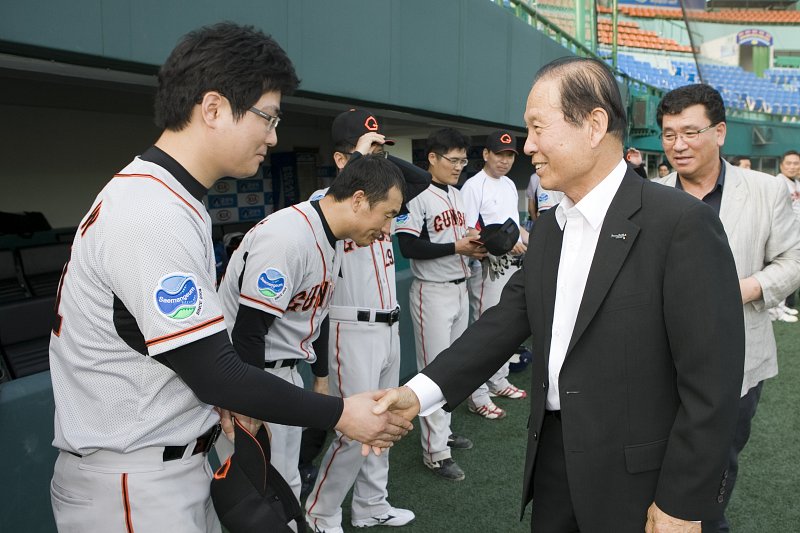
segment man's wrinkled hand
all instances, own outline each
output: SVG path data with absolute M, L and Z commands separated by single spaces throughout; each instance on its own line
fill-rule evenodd
M 390 447 L 399 439 L 413 429 L 413 425 L 405 418 L 391 411 L 379 413 L 373 411 L 377 404 L 377 400 L 384 396 L 385 391 L 374 391 L 351 396 L 344 399 L 344 409 L 335 429 L 353 440 L 359 441 L 366 446 L 362 450 L 362 454 L 367 455 L 370 446 L 378 455 L 381 449 Z
M 398 414 L 407 420 L 411 420 L 419 414 L 420 410 L 420 405 L 419 400 L 413 390 L 406 386 L 394 388 L 385 390 L 383 395 L 379 398 L 376 406 L 372 411 L 378 415 L 388 411 Z
M 647 520 L 645 529 L 645 533 L 701 533 L 701 524 L 672 517 L 658 508 L 654 501 L 648 509 L 647 514 Z

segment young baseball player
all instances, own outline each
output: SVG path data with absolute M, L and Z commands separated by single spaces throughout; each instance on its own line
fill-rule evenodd
M 404 184 L 398 168 L 379 156 L 368 156 L 355 161 L 342 172 L 325 197 L 286 208 L 268 216 L 249 231 L 232 257 L 219 290 L 224 316 L 237 353 L 249 362 L 261 354 L 262 364 L 267 371 L 299 387 L 304 385 L 296 366 L 299 361 L 316 362 L 316 351 L 312 343 L 317 340 L 336 285 L 347 243 L 367 247 L 390 231 L 391 222 L 401 207 Z M 287 481 L 298 499 L 301 485 L 298 465 L 302 427 L 270 423 L 273 465 Z M 360 442 L 353 445 L 360 454 Z
M 487 252 L 476 239 L 478 233 L 469 234 L 465 218 L 465 207 L 459 190 L 454 187 L 467 161 L 468 139 L 455 129 L 446 128 L 434 132 L 428 137 L 427 156 L 432 183 L 425 191 L 408 203 L 408 214 L 401 215 L 396 221 L 399 244 L 403 255 L 409 258 L 414 278 L 410 288 L 410 310 L 414 328 L 418 370 L 422 370 L 443 350 L 464 332 L 468 324 L 469 306 L 466 283 L 470 273 L 467 258 L 482 259 Z M 424 464 L 440 477 L 456 481 L 464 479 L 465 473 L 452 458 L 451 448 L 469 449 L 473 444 L 466 438 L 453 435 L 450 429 L 451 413 L 439 409 L 428 416 L 420 418 L 421 436 Z
M 343 399 L 308 392 L 262 371 L 264 355 L 245 363 L 232 348 L 216 291 L 210 218 L 201 201 L 208 188 L 222 176 L 246 177 L 255 174 L 270 147 L 276 145 L 281 95 L 292 92 L 299 83 L 290 60 L 273 39 L 252 28 L 225 22 L 192 32 L 182 39 L 159 71 L 155 110 L 157 124 L 165 129 L 154 146 L 142 153 L 104 187 L 81 222 L 58 289 L 57 314 L 50 345 L 51 374 L 55 401 L 55 447 L 60 448 L 50 489 L 55 521 L 60 531 L 103 532 L 217 532 L 221 529 L 209 497 L 210 469 L 205 456 L 219 431 L 216 405 L 263 420 L 325 428 L 333 426 L 357 440 L 385 447 L 410 427 L 396 419 L 378 419 L 370 412 L 376 402 L 368 395 Z M 353 227 L 374 215 L 360 193 L 342 201 Z M 360 241 L 377 234 L 382 226 L 375 225 L 358 234 Z
M 395 387 L 399 382 L 400 348 L 395 276 L 395 265 L 390 232 L 365 247 L 351 240 L 344 241 L 344 255 L 330 310 L 330 394 L 344 398 L 365 391 Z M 363 456 L 357 443 L 337 433 L 321 461 L 320 473 L 306 501 L 307 521 L 314 532 L 342 533 L 342 504 L 349 490 L 353 489 L 351 523 L 357 527 L 405 525 L 416 517 L 412 511 L 393 507 L 387 502 L 388 454 Z M 361 159 L 363 154 L 385 154 L 383 146 L 395 144 L 381 133 L 379 124 L 374 115 L 365 110 L 351 109 L 337 116 L 332 123 L 333 156 L 335 164 L 342 174 Z M 430 183 L 430 175 L 413 165 L 387 154 L 387 159 L 401 170 L 406 181 L 407 199 L 415 196 Z M 330 191 L 320 190 L 312 198 L 321 197 Z
M 465 203 L 466 221 L 467 227 L 478 229 L 490 224 L 503 224 L 509 217 L 519 225 L 518 196 L 515 184 L 505 175 L 511 168 L 517 153 L 515 137 L 507 130 L 498 130 L 488 134 L 483 154 L 485 164 L 483 169 L 465 183 L 461 190 Z M 517 399 L 525 398 L 527 393 L 508 382 L 509 367 L 507 362 L 483 386 L 476 390 L 468 401 L 469 410 L 488 419 L 502 419 L 506 413 L 491 400 L 491 396 L 500 396 Z M 473 319 L 477 320 L 486 309 L 497 304 L 506 282 L 519 267 L 512 266 L 498 277 L 486 275 L 478 261 L 473 261 L 468 284 Z M 509 253 L 513 256 L 520 256 L 526 251 L 527 232 L 520 227 L 520 241 Z

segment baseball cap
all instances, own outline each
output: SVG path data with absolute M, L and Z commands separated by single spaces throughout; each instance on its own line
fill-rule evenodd
M 516 223 L 512 218 L 508 218 L 503 224 L 489 224 L 482 228 L 480 234 L 480 241 L 490 254 L 497 256 L 503 255 L 512 249 L 518 241 L 520 235 L 519 228 Z
M 374 132 L 382 134 L 378 121 L 373 114 L 368 111 L 359 109 L 351 109 L 338 115 L 334 120 L 332 126 L 332 139 L 334 144 L 339 144 L 344 142 L 355 145 L 360 137 L 366 133 L 370 132 Z M 384 142 L 389 146 L 394 145 L 395 141 L 387 138 Z
M 486 148 L 492 152 L 497 153 L 504 151 L 511 151 L 517 154 L 518 152 L 516 146 L 517 145 L 515 136 L 510 132 L 506 130 L 498 130 L 488 134 L 486 142 Z
M 288 524 L 293 519 L 301 526 L 302 514 L 300 506 L 290 486 L 270 463 L 271 454 L 269 438 L 263 423 L 256 435 L 251 434 L 235 420 L 234 454 L 216 471 L 211 482 L 210 492 L 215 509 L 222 525 L 231 533 L 248 533 L 253 531 L 292 532 Z

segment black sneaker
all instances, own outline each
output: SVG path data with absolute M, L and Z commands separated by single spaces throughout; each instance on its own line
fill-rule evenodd
M 472 441 L 465 437 L 451 434 L 447 440 L 447 445 L 452 449 L 460 449 L 464 450 L 468 449 L 472 449 L 473 445 Z
M 459 481 L 465 479 L 465 474 L 462 469 L 458 466 L 452 458 L 449 458 L 438 461 L 430 461 L 424 458 L 423 459 L 424 464 L 436 474 L 446 479 L 453 481 Z

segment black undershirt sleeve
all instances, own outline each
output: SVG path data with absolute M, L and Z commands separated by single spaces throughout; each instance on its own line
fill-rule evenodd
M 213 405 L 264 421 L 288 425 L 328 429 L 333 428 L 341 416 L 343 409 L 343 400 L 337 397 L 318 394 L 293 385 L 263 370 L 263 350 L 261 356 L 261 368 L 245 363 L 235 352 L 224 330 L 215 334 L 154 357 L 174 370 L 202 402 Z
M 403 203 L 401 209 L 401 214 L 407 212 L 406 204 L 423 191 L 431 184 L 431 174 L 414 164 L 388 154 L 387 159 L 400 169 L 406 184 Z M 357 151 L 352 153 L 349 162 L 351 162 L 363 156 L 364 155 Z
M 265 338 L 276 316 L 245 305 L 239 305 L 233 330 L 231 335 L 234 349 L 241 359 L 249 364 L 263 369 L 265 361 Z
M 434 259 L 455 254 L 455 243 L 433 243 L 428 240 L 403 232 L 398 232 L 396 235 L 400 249 L 404 257 L 411 259 Z
M 407 185 L 404 200 L 404 205 L 423 191 L 431 184 L 431 174 L 414 164 L 388 154 L 388 160 L 397 166 L 401 171 Z
M 317 377 L 327 377 L 329 373 L 328 362 L 329 336 L 329 316 L 325 316 L 321 324 L 318 338 L 312 343 L 316 356 L 316 361 L 310 365 L 313 373 Z

